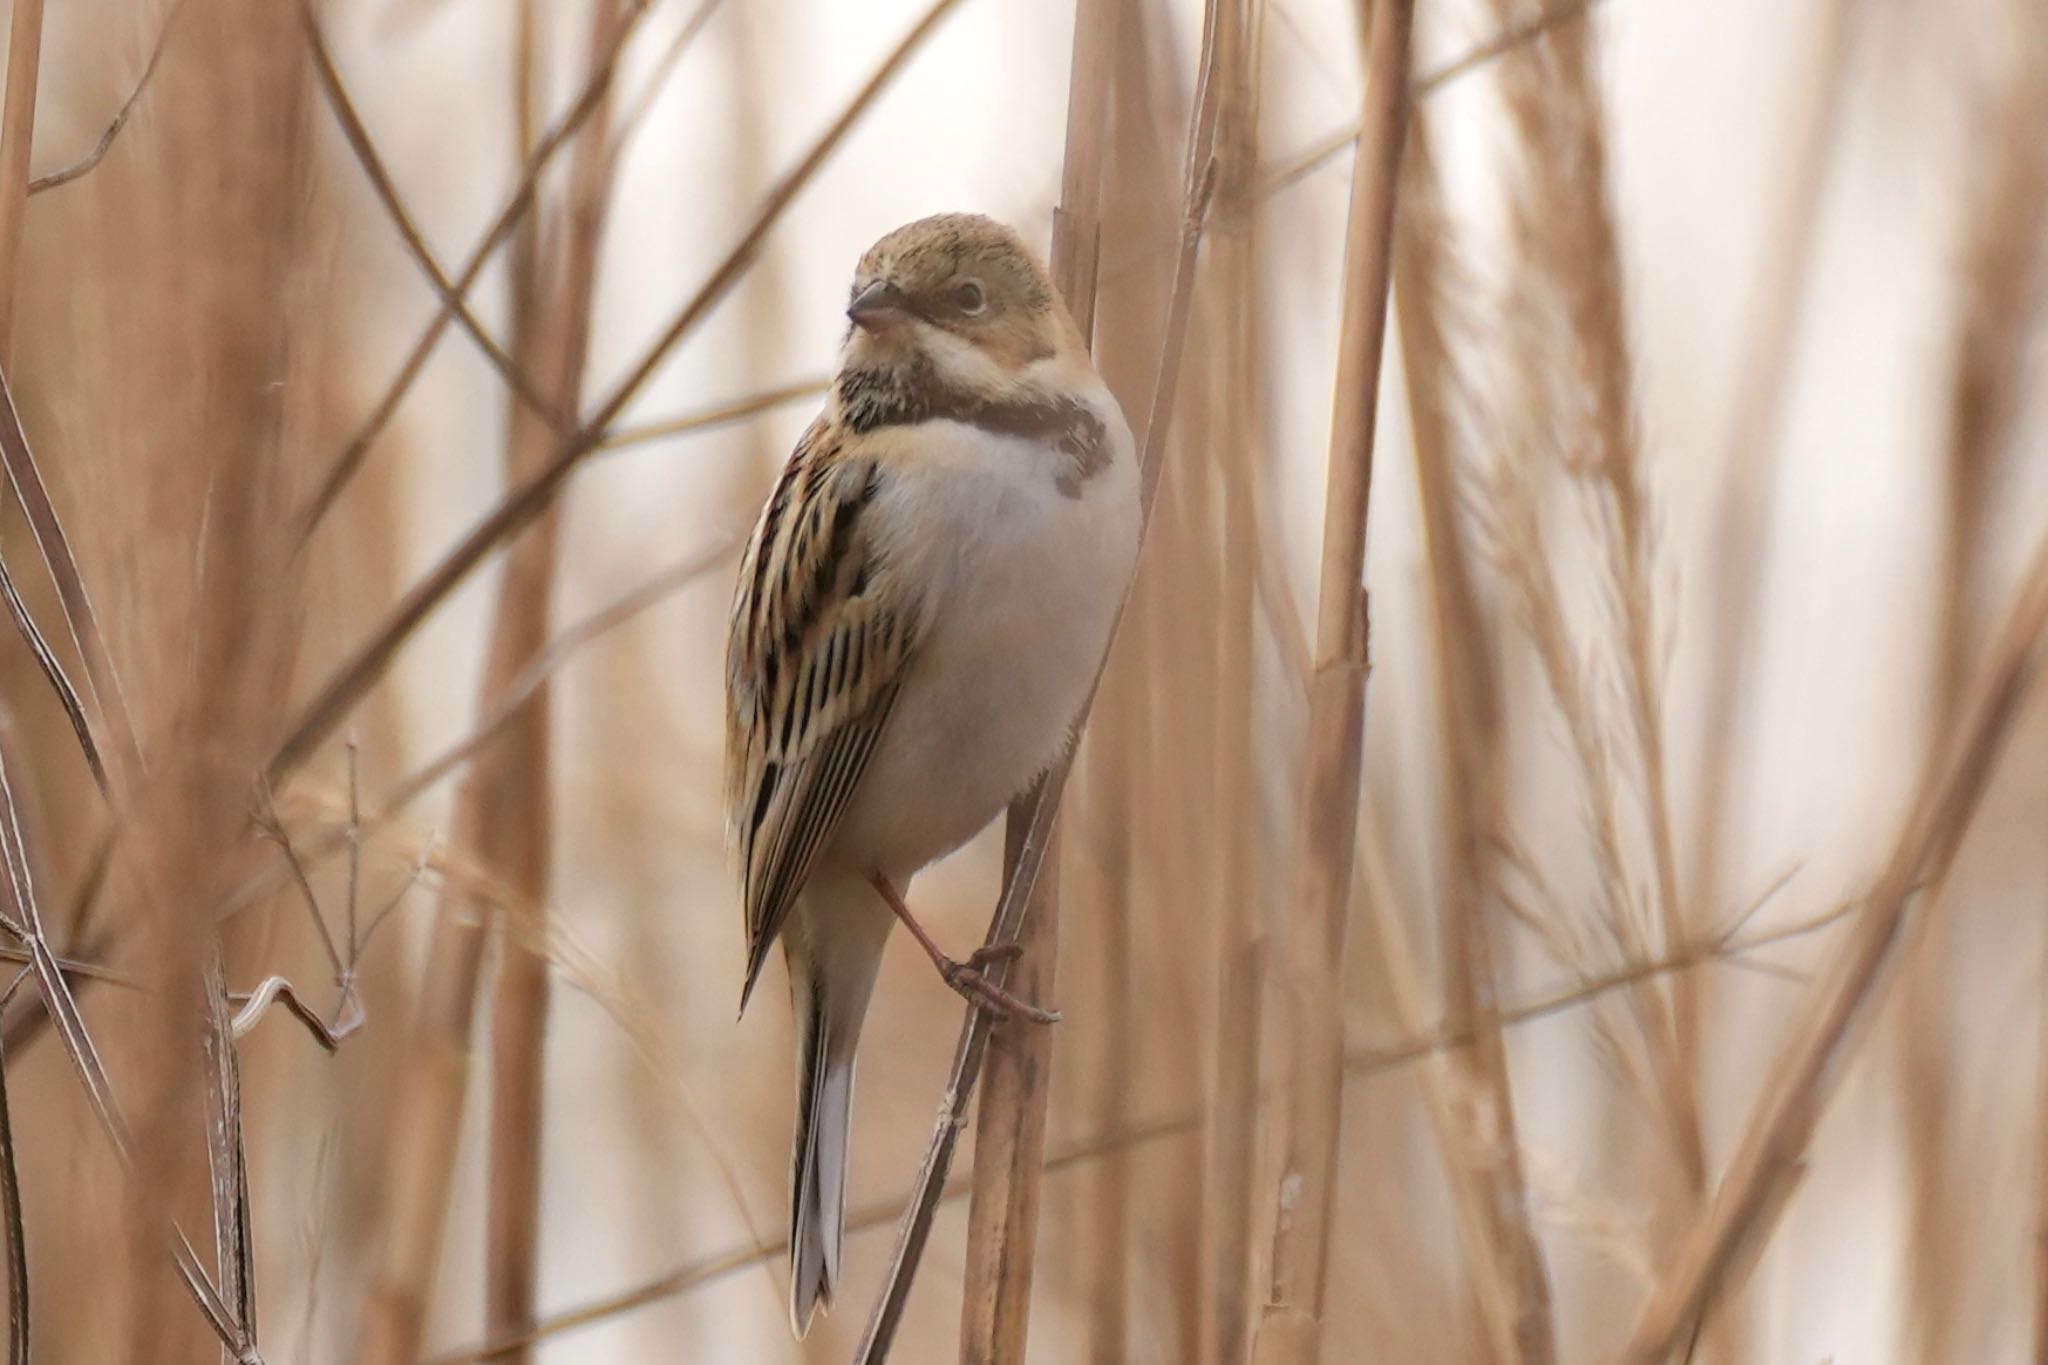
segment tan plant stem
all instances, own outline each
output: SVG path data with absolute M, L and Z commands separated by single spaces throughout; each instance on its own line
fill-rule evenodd
M 28 187 L 41 51 L 44 6 L 41 0 L 18 0 L 12 5 L 4 96 L 0 96 L 0 364 L 12 359 L 11 344 Z
M 478 854 L 505 882 L 509 895 L 502 912 L 514 921 L 503 938 L 494 1003 L 484 1319 L 493 1332 L 529 1321 L 535 1314 L 541 1228 L 545 1049 L 550 977 L 544 949 L 553 856 L 551 786 L 551 691 L 543 684 L 521 703 L 485 760 L 503 779 L 466 788 L 480 804 Z M 547 459 L 558 437 L 548 413 L 574 412 L 580 402 L 611 163 L 606 153 L 616 88 L 611 82 L 572 152 L 563 224 L 554 261 L 541 257 L 536 219 L 530 215 L 514 241 L 516 350 L 543 386 L 541 407 L 518 406 L 509 415 L 508 479 L 517 481 Z M 486 709 L 546 645 L 552 630 L 551 601 L 559 536 L 558 506 L 509 552 L 498 624 L 510 639 L 492 655 L 506 670 L 486 679 L 478 706 Z M 606 35 L 620 23 L 619 0 L 601 0 L 591 8 L 590 63 L 602 62 Z M 518 83 L 529 90 L 540 74 L 524 51 Z M 530 35 L 539 21 L 536 7 L 522 7 L 522 29 Z
M 471 759 L 471 771 L 458 792 L 455 821 L 460 844 L 500 881 L 502 913 L 521 921 L 505 934 L 494 1006 L 485 1275 L 486 1322 L 492 1331 L 529 1321 L 534 1313 L 539 1241 L 544 1046 L 549 987 L 543 916 L 551 862 L 548 688 L 537 685 Z M 439 1122 L 394 1132 L 391 1187 L 418 1203 L 391 1211 L 381 1275 L 372 1300 L 366 1360 L 394 1365 L 415 1359 L 446 1218 L 488 910 L 472 890 L 452 881 L 445 889 L 430 953 L 429 988 L 441 997 L 423 996 L 418 1045 L 401 1083 L 400 1111 L 432 1114 Z M 558 435 L 544 411 L 574 411 L 580 394 L 605 197 L 604 151 L 612 85 L 607 81 L 574 151 L 558 259 L 544 261 L 530 227 L 514 240 L 516 359 L 542 386 L 543 409 L 517 404 L 510 416 L 507 480 L 517 483 L 552 458 Z M 551 506 L 507 557 L 478 706 L 486 712 L 548 642 L 559 516 Z M 623 21 L 614 2 L 594 7 L 591 61 L 601 69 L 608 39 Z
M 1379 384 L 1387 310 L 1395 198 L 1407 122 L 1412 0 L 1380 0 L 1373 10 L 1361 139 L 1352 181 L 1331 448 L 1326 484 L 1315 669 L 1310 683 L 1308 753 L 1280 983 L 1288 1060 L 1284 1094 L 1266 1110 L 1269 1142 L 1281 1159 L 1267 1298 L 1256 1332 L 1253 1357 L 1261 1365 L 1312 1365 L 1319 1355 L 1331 1233 L 1337 1200 L 1338 1155 L 1343 1101 L 1342 962 L 1346 944 L 1363 748 L 1369 621 L 1363 579 Z
M 1257 895 L 1256 653 L 1257 499 L 1262 431 L 1259 250 L 1250 204 L 1257 174 L 1258 66 L 1265 0 L 1228 0 L 1217 8 L 1217 218 L 1232 227 L 1211 241 L 1211 262 L 1219 282 L 1215 355 L 1224 416 L 1216 451 L 1223 481 L 1220 598 L 1215 645 L 1221 724 L 1214 796 L 1220 849 L 1215 1052 L 1210 1080 L 1211 1110 L 1205 1135 L 1204 1288 L 1208 1299 L 1203 1357 L 1215 1365 L 1236 1365 L 1250 1348 L 1253 1218 L 1257 1163 L 1259 1067 L 1263 1033 L 1261 1003 L 1268 948 Z

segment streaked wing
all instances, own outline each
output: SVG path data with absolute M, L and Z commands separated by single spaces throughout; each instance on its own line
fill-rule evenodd
M 743 1008 L 772 944 L 863 774 L 892 705 L 916 627 L 916 605 L 889 590 L 892 581 L 877 562 L 868 510 L 884 476 L 873 462 L 847 453 L 844 434 L 819 421 L 804 434 L 774 490 L 743 559 L 730 630 L 728 657 L 727 809 L 740 854 L 748 946 Z

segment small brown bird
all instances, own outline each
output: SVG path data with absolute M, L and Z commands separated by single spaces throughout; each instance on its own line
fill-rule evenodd
M 891 926 L 900 917 L 954 987 L 996 1013 L 1050 1018 L 987 982 L 982 953 L 960 963 L 944 955 L 901 899 L 917 871 L 966 842 L 1064 752 L 1076 724 L 1134 565 L 1141 512 L 1132 434 L 1043 269 L 1012 230 L 981 216 L 943 214 L 888 234 L 860 260 L 848 309 L 851 325 L 824 411 L 800 439 L 765 507 L 741 566 L 729 637 L 726 804 L 740 864 L 748 946 L 742 1011 L 779 934 L 801 1038 L 791 1204 L 791 1322 L 801 1337 L 837 1282 L 856 1044 Z

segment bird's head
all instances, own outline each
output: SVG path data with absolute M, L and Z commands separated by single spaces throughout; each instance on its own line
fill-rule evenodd
M 1086 365 L 1087 350 L 1042 267 L 1014 230 L 979 215 L 947 214 L 917 220 L 886 235 L 865 253 L 856 272 L 847 312 L 851 323 L 842 359 L 845 369 L 903 377 L 966 391 L 999 392 L 1037 375 L 1047 377 L 1077 359 Z

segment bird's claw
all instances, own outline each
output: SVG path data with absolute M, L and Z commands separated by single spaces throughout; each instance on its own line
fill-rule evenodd
M 995 963 L 1015 960 L 1022 955 L 1024 948 L 1022 943 L 1014 940 L 1006 940 L 977 947 L 970 955 L 967 966 L 976 969 L 983 969 Z
M 1060 1021 L 1059 1013 L 1036 1006 L 989 980 L 980 969 L 985 963 L 1015 957 L 1022 948 L 1014 944 L 999 944 L 975 951 L 967 963 L 949 960 L 941 967 L 941 974 L 948 986 L 999 1022 L 1021 1019 L 1038 1025 L 1049 1025 Z

